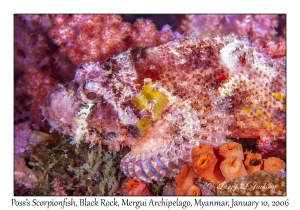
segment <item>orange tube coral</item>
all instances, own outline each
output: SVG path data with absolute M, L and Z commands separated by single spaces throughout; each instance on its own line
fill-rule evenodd
M 236 156 L 231 156 L 233 157 L 228 157 L 224 160 L 222 161 L 220 165 L 220 169 L 222 173 L 226 180 L 227 181 L 229 181 L 235 178 L 248 175 L 247 174 L 247 172 L 244 166 L 241 158 Z
M 141 181 L 138 181 L 134 179 L 126 179 L 123 183 L 121 189 L 122 194 L 128 196 L 149 196 L 153 195 L 151 191 L 149 189 L 145 182 Z
M 249 153 L 245 153 L 246 160 L 245 158 L 244 163 L 248 175 L 253 175 L 259 173 L 261 169 L 262 165 L 262 155 L 258 153 L 254 153 L 248 152 Z
M 269 157 L 268 159 L 264 160 L 264 168 L 263 166 L 264 171 L 270 174 L 272 173 L 276 173 L 284 169 L 285 167 L 285 162 L 279 158 L 273 157 Z
M 187 177 L 185 178 L 176 186 L 175 191 L 175 195 L 185 195 L 185 194 L 187 191 L 189 187 L 193 185 L 194 179 L 193 177 Z
M 193 185 L 189 187 L 185 195 L 188 196 L 199 196 L 201 195 L 201 191 L 199 187 L 193 184 Z
M 239 157 L 243 160 L 244 158 L 243 149 L 241 144 L 234 142 L 230 142 L 224 145 L 219 148 L 219 153 L 223 159 L 227 158 L 228 157 L 235 156 Z
M 213 149 L 210 145 L 203 144 L 205 145 L 198 146 L 193 148 L 192 151 L 192 156 L 194 157 L 198 156 L 202 153 L 210 153 L 214 154 Z
M 175 182 L 178 184 L 184 179 L 187 177 L 190 171 L 190 167 L 188 165 L 184 165 L 181 169 L 181 170 L 175 177 Z
M 193 157 L 192 163 L 193 171 L 195 175 L 202 178 L 215 184 L 216 183 L 223 180 L 221 178 L 215 174 L 215 167 L 218 161 L 218 160 L 214 154 L 208 153 L 201 153 L 197 158 Z
M 193 183 L 194 181 L 194 177 L 189 176 L 184 179 L 176 186 L 175 191 L 175 195 L 181 196 L 182 195 L 191 195 L 189 196 L 196 195 L 201 195 L 201 193 L 200 188 Z

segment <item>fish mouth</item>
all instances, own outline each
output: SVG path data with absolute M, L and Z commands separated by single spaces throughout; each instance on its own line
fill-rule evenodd
M 85 105 L 77 101 L 76 94 L 76 87 L 77 85 L 73 82 L 66 85 L 60 85 L 49 94 L 46 100 L 42 109 L 42 114 L 47 120 L 51 127 L 60 132 L 64 134 L 72 136 L 74 133 L 74 120 L 78 111 Z M 68 109 L 65 108 L 68 107 Z

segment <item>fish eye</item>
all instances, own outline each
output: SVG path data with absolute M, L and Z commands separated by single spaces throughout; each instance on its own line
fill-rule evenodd
M 90 100 L 94 100 L 97 96 L 98 95 L 94 92 L 90 92 L 87 94 L 87 98 Z

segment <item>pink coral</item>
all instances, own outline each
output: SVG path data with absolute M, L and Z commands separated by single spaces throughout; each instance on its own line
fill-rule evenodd
M 31 151 L 31 149 L 29 146 L 30 137 L 31 131 L 29 122 L 23 122 L 25 123 L 21 123 L 14 126 L 14 154 L 19 154 Z
M 258 48 L 259 51 L 265 53 L 273 58 L 278 58 L 285 57 L 286 55 L 286 40 L 281 37 L 278 38 L 273 40 L 271 39 L 264 39 L 260 37 L 253 40 L 254 43 L 261 46 L 262 47 Z
M 14 153 L 15 155 L 19 155 L 23 153 L 30 153 L 32 149 L 32 147 L 34 147 L 40 144 L 44 144 L 45 145 L 50 144 L 54 142 L 54 140 L 52 136 L 46 133 L 32 129 L 30 126 L 30 122 L 28 121 L 26 122 L 20 123 L 14 126 Z
M 23 185 L 27 188 L 34 188 L 37 184 L 38 180 L 33 170 L 32 170 L 26 166 L 25 159 L 17 156 L 14 156 L 14 180 L 15 182 Z
M 265 158 L 266 158 L 274 156 L 278 157 L 284 160 L 286 159 L 286 143 L 285 139 L 274 139 L 274 137 L 262 137 L 257 140 L 256 143 L 257 148 L 259 149 L 264 159 Z
M 33 123 L 37 123 L 42 129 L 44 127 L 44 123 L 41 121 L 44 119 L 42 115 L 42 107 L 45 101 L 47 96 L 58 83 L 57 81 L 45 73 L 41 72 L 36 69 L 28 69 L 25 74 L 16 81 L 15 88 L 15 101 L 17 104 L 21 103 L 30 114 L 30 118 Z
M 152 22 L 151 20 L 139 19 L 132 25 L 126 22 L 122 22 L 121 16 L 117 15 L 74 15 L 70 16 L 66 15 L 56 15 L 52 17 L 54 25 L 50 31 L 50 36 L 55 44 L 56 44 L 60 47 L 61 52 L 68 56 L 74 64 L 79 65 L 88 61 L 98 61 L 102 62 L 112 56 L 120 53 L 130 47 L 133 47 L 137 45 L 150 46 L 171 40 L 176 37 L 174 33 L 166 28 L 160 33 Z
M 15 15 L 14 34 L 14 60 L 15 70 L 17 74 L 21 74 L 21 72 L 26 72 L 30 69 L 35 69 L 62 82 L 68 81 L 72 78 L 75 68 L 74 66 L 67 57 L 57 51 L 57 47 L 52 43 L 47 34 L 51 23 L 48 16 L 22 15 Z
M 48 33 L 49 30 L 52 25 L 51 19 L 49 15 L 45 15 L 29 14 L 18 14 L 20 15 L 15 15 L 15 19 L 18 19 L 17 22 L 22 25 L 26 28 L 31 29 L 29 30 L 34 31 L 40 33 Z
M 282 18 L 278 15 L 272 15 L 274 14 L 270 15 L 186 15 L 178 29 L 178 31 L 187 36 L 190 35 L 195 35 L 201 37 L 211 36 L 217 34 L 225 34 L 234 33 L 240 36 L 246 36 L 251 39 L 258 37 L 274 37 L 278 34 L 277 30 L 279 19 Z

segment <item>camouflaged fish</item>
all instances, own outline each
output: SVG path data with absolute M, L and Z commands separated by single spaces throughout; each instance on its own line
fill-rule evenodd
M 190 151 L 193 147 L 204 143 L 214 146 L 219 146 L 226 142 L 226 137 L 285 139 L 286 125 L 286 93 L 285 78 L 286 72 L 285 55 L 272 58 L 263 51 L 261 46 L 251 43 L 245 38 L 241 38 L 234 35 L 229 35 L 202 39 L 194 37 L 187 37 L 156 46 L 145 48 L 133 48 L 111 58 L 104 63 L 90 62 L 83 64 L 77 71 L 73 81 L 65 85 L 61 85 L 49 95 L 43 108 L 43 114 L 50 124 L 56 130 L 72 137 L 72 144 L 78 144 L 82 141 L 88 142 L 92 145 L 97 144 L 107 144 L 111 150 L 118 149 L 122 146 L 129 146 L 132 150 L 121 160 L 121 169 L 128 176 L 148 182 L 174 176 L 191 158 Z

